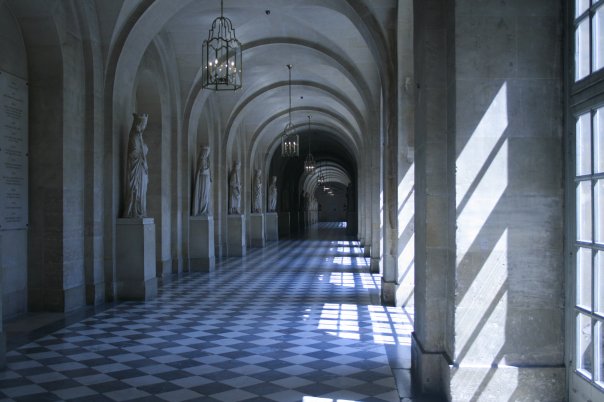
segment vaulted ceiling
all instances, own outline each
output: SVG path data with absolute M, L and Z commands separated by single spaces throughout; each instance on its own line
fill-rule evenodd
M 264 155 L 271 155 L 277 148 L 280 133 L 288 120 L 288 64 L 292 64 L 292 122 L 304 137 L 307 130 L 307 116 L 311 115 L 316 151 L 326 159 L 341 160 L 346 169 L 353 168 L 366 144 L 366 135 L 377 132 L 379 125 L 379 102 L 387 68 L 386 43 L 391 34 L 388 29 L 396 24 L 396 1 L 392 0 L 315 0 L 307 1 L 273 0 L 254 1 L 244 0 L 225 0 L 224 5 L 224 16 L 230 19 L 243 46 L 243 88 L 235 92 L 215 93 L 200 89 L 200 77 L 202 42 L 206 39 L 213 20 L 220 15 L 220 1 L 181 1 L 171 17 L 158 14 L 157 19 L 165 21 L 157 34 L 168 38 L 174 50 L 177 64 L 183 103 L 193 110 L 197 108 L 200 116 L 209 114 L 207 100 L 211 98 L 213 115 L 219 112 L 229 137 L 248 136 L 245 142 L 253 145 Z M 340 143 L 339 147 L 328 146 L 335 141 Z M 322 147 L 321 135 L 326 137 Z M 193 112 L 191 118 L 199 118 Z

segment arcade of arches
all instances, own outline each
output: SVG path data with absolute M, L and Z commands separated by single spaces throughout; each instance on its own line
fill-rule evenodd
M 189 273 L 270 243 L 304 235 L 321 221 L 345 221 L 348 235 L 359 241 L 371 273 L 379 275 L 383 306 L 403 306 L 414 311 L 411 374 L 419 392 L 452 400 L 601 400 L 604 381 L 604 295 L 604 268 L 596 238 L 585 248 L 595 256 L 587 279 L 575 280 L 575 223 L 586 217 L 595 233 L 603 223 L 597 212 L 601 187 L 590 188 L 588 215 L 575 215 L 574 154 L 574 116 L 597 111 L 603 75 L 588 75 L 577 93 L 572 78 L 573 17 L 576 4 L 587 3 L 586 24 L 602 25 L 603 1 L 345 0 L 224 0 L 224 10 L 243 45 L 243 88 L 219 93 L 201 88 L 201 45 L 220 10 L 219 0 L 0 0 L 0 74 L 27 83 L 25 192 L 20 193 L 28 226 L 0 229 L 2 311 L 5 323 L 38 312 L 69 312 L 135 298 L 153 299 L 158 282 L 187 281 Z M 143 135 L 148 151 L 147 218 L 138 225 L 123 222 L 127 148 L 133 113 L 148 113 L 148 123 Z M 211 181 L 210 218 L 191 217 L 193 190 L 199 151 L 208 145 Z M 292 64 L 291 119 L 300 138 L 300 158 L 281 158 L 279 136 L 288 121 L 288 64 Z M 240 162 L 241 216 L 229 215 L 229 171 Z M 146 272 L 138 290 L 126 272 L 144 258 L 154 260 L 155 272 Z M 262 212 L 252 214 L 254 172 L 262 170 Z M 273 218 L 267 209 L 269 187 L 275 175 L 279 198 Z M 303 161 L 310 148 L 319 166 L 312 174 L 304 173 Z M 589 289 L 589 307 L 574 302 L 583 286 Z M 332 195 L 318 185 L 319 171 L 324 177 Z M 142 252 L 132 244 L 142 235 Z M 592 138 L 597 144 L 598 126 L 594 122 Z M 597 171 L 587 178 L 599 184 Z

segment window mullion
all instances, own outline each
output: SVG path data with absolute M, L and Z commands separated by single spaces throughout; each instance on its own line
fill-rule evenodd
M 593 33 L 594 35 L 593 28 L 594 15 L 595 16 L 593 5 L 588 10 L 587 15 L 588 13 L 589 23 L 589 72 L 588 76 L 592 74 L 594 70 L 593 69 L 594 56 L 593 51 L 594 44 L 593 41 Z

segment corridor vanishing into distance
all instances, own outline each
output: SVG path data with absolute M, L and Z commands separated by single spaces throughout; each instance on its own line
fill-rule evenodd
M 356 241 L 347 240 L 343 223 L 323 223 L 306 238 L 274 242 L 262 249 L 248 249 L 247 257 L 218 259 L 214 272 L 187 274 L 162 286 L 156 299 L 148 302 L 123 302 L 7 352 L 7 371 L 0 373 L 0 400 L 34 401 L 70 400 L 103 401 L 279 401 L 397 401 L 410 399 L 409 370 L 413 312 L 398 308 L 381 306 L 379 302 L 380 275 L 369 273 L 368 261 Z

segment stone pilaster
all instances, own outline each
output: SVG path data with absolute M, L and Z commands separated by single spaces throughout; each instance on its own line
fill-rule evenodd
M 246 224 L 244 215 L 228 215 L 227 218 L 227 252 L 228 256 L 246 256 Z

